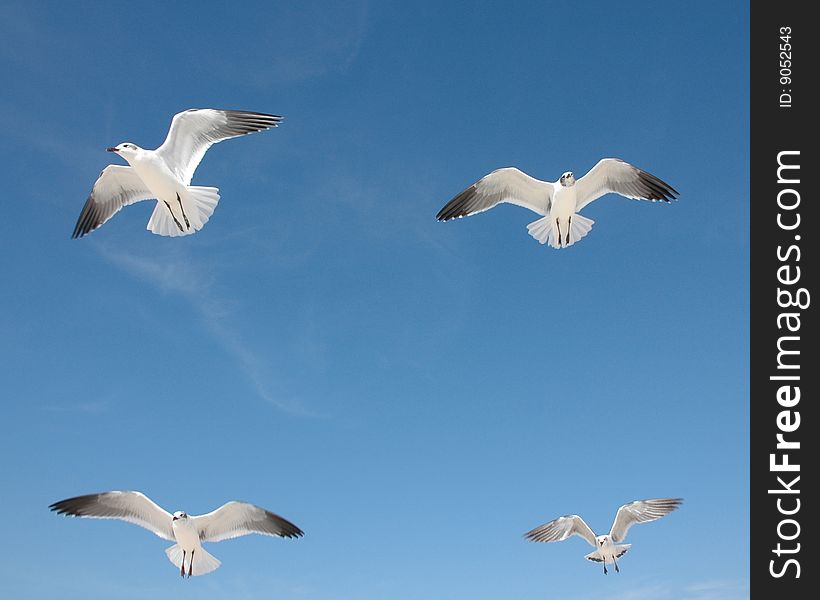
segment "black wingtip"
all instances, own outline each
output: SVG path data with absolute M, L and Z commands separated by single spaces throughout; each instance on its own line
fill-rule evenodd
M 298 527 L 292 523 L 282 518 L 285 524 L 285 528 L 281 535 L 283 537 L 291 539 L 295 539 L 303 537 L 305 535 L 303 531 Z
M 67 504 L 71 499 L 63 500 L 53 503 L 48 506 L 49 510 L 58 514 L 68 514 L 68 510 Z
M 73 497 L 55 502 L 49 505 L 49 509 L 58 514 L 79 517 L 86 515 L 85 509 L 90 501 L 96 498 L 100 494 L 90 494 L 86 495 Z
M 81 211 L 72 234 L 71 239 L 75 239 L 83 237 L 98 227 L 102 224 L 98 210 L 95 206 L 91 195 L 89 196 Z
M 454 197 L 437 213 L 436 218 L 439 221 L 448 221 L 460 217 L 467 216 L 470 214 L 473 207 L 470 206 L 470 201 L 474 198 L 475 184 L 461 192 Z
M 647 198 L 654 201 L 662 201 L 670 204 L 673 200 L 677 200 L 680 194 L 669 184 L 657 177 L 645 171 L 639 169 L 639 180 L 651 191 Z

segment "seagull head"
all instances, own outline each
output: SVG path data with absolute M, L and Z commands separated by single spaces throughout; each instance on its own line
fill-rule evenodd
M 172 517 L 172 521 L 183 520 L 187 520 L 188 518 L 188 514 L 183 511 L 177 511 L 175 512 L 174 512 Z
M 565 187 L 570 187 L 574 185 L 575 181 L 574 174 L 568 170 L 567 172 L 563 173 L 560 179 L 560 184 Z
M 138 146 L 132 143 L 128 142 L 123 142 L 116 146 L 107 148 L 107 151 L 115 153 L 121 156 L 127 160 L 132 157 L 136 156 L 142 149 Z
M 599 547 L 603 547 L 609 540 L 609 536 L 607 535 L 599 535 L 601 536 L 596 536 L 596 543 L 597 541 Z

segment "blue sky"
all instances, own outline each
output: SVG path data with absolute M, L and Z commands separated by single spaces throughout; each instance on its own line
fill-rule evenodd
M 748 7 L 734 3 L 477 2 L 203 3 L 198 11 L 156 3 L 28 3 L 0 1 L 0 161 L 5 188 L 0 299 L 2 510 L 6 515 L 0 577 L 14 597 L 389 599 L 587 598 L 721 600 L 748 597 L 749 210 Z M 193 106 L 253 110 L 285 115 L 281 128 L 214 146 L 195 173 L 193 184 L 219 186 L 223 198 L 208 225 L 195 236 L 166 240 L 145 231 L 151 204 L 131 206 L 81 241 L 69 237 L 97 173 L 114 158 L 103 149 L 125 140 L 152 148 L 163 142 L 172 114 Z M 597 224 L 583 242 L 560 252 L 537 244 L 524 229 L 536 216 L 512 205 L 457 222 L 437 223 L 433 215 L 455 194 L 494 168 L 514 165 L 541 179 L 556 180 L 565 169 L 582 174 L 603 156 L 618 156 L 670 182 L 682 195 L 671 207 L 608 196 L 583 209 Z M 181 581 L 162 552 L 168 543 L 130 524 L 58 518 L 46 506 L 64 497 L 112 489 L 140 489 L 169 510 L 204 513 L 232 498 L 257 503 L 297 523 L 307 534 L 298 541 L 252 536 L 207 547 L 224 565 L 212 575 Z M 633 528 L 620 575 L 604 577 L 579 538 L 558 544 L 527 544 L 520 534 L 561 514 L 580 513 L 596 531 L 607 531 L 618 506 L 635 498 L 682 496 L 685 505 L 663 521 Z

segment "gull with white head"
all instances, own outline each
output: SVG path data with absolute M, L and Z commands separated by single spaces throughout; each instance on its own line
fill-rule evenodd
M 287 520 L 258 506 L 242 502 L 232 501 L 209 513 L 202 515 L 189 515 L 182 510 L 170 514 L 142 493 L 134 491 L 111 491 L 70 498 L 56 502 L 49 506 L 52 511 L 71 516 L 106 519 L 120 519 L 146 528 L 161 538 L 177 542 L 166 550 L 167 557 L 180 571 L 181 576 L 195 576 L 207 574 L 220 566 L 221 562 L 202 548 L 202 542 L 216 542 L 253 533 L 288 538 L 297 538 L 304 535 L 303 531 Z
M 542 244 L 548 243 L 553 248 L 564 248 L 572 245 L 586 235 L 595 221 L 578 214 L 585 206 L 608 193 L 614 193 L 633 199 L 670 202 L 677 198 L 678 192 L 668 184 L 656 177 L 622 160 L 615 158 L 601 159 L 586 175 L 577 180 L 571 171 L 564 172 L 557 182 L 548 182 L 534 178 L 514 167 L 501 168 L 487 175 L 449 201 L 439 212 L 436 217 L 440 222 L 471 215 L 491 209 L 501 203 L 509 203 L 529 209 L 544 217 L 529 224 L 527 228 L 530 235 Z
M 603 573 L 607 574 L 607 564 L 614 564 L 616 572 L 620 571 L 616 560 L 628 551 L 632 544 L 620 544 L 625 538 L 630 527 L 634 524 L 657 520 L 678 508 L 683 500 L 679 498 L 664 498 L 633 501 L 619 508 L 609 533 L 605 535 L 596 535 L 579 515 L 568 515 L 557 518 L 526 533 L 523 537 L 536 542 L 553 542 L 565 540 L 573 535 L 580 536 L 594 547 L 595 551 L 585 556 L 587 560 L 603 563 Z
M 180 236 L 192 234 L 201 229 L 210 218 L 220 198 L 217 187 L 190 186 L 193 174 L 208 149 L 217 142 L 278 126 L 283 117 L 261 113 L 229 110 L 205 109 L 190 109 L 175 115 L 164 143 L 155 150 L 144 149 L 128 141 L 107 149 L 128 161 L 129 166 L 109 165 L 101 172 L 82 210 L 71 238 L 82 237 L 102 225 L 124 206 L 143 200 L 156 199 L 156 206 L 146 228 L 156 234 L 166 236 Z

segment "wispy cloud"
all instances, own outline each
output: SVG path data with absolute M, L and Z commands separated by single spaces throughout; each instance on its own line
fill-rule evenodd
M 623 592 L 613 596 L 613 600 L 662 600 L 671 599 L 680 596 L 675 596 L 670 588 L 663 585 L 657 584 L 655 585 L 648 585 Z
M 49 120 L 42 115 L 36 115 L 29 111 L 5 102 L 0 102 L 0 133 L 13 141 L 15 145 L 25 148 L 35 153 L 45 155 L 51 160 L 56 160 L 65 166 L 73 168 L 83 167 L 98 161 L 102 149 L 93 147 L 82 140 L 71 138 L 64 128 L 64 123 Z M 89 187 L 93 182 L 93 177 L 97 174 L 92 171 L 88 174 L 90 178 Z
M 680 587 L 668 584 L 648 583 L 613 596 L 613 600 L 748 600 L 750 594 L 748 581 L 742 580 L 712 580 L 708 581 L 690 583 Z
M 213 59 L 202 68 L 207 68 L 210 74 L 236 84 L 268 87 L 273 83 L 299 82 L 346 71 L 357 59 L 365 36 L 368 10 L 367 2 L 363 0 L 349 0 L 345 2 L 331 3 L 307 1 L 292 5 L 277 6 L 274 10 L 277 23 L 286 23 L 287 27 L 280 29 L 277 35 L 258 40 L 258 49 L 253 56 L 243 55 L 239 57 L 226 53 L 221 60 Z
M 0 33 L 3 37 L 5 43 L 0 48 L 0 57 L 10 61 L 28 66 L 28 53 L 18 51 L 23 43 L 32 40 L 39 40 L 43 38 L 43 33 L 37 25 L 35 20 L 29 14 L 29 8 L 23 3 L 3 3 L 0 7 Z
M 158 288 L 161 292 L 174 294 L 184 299 L 207 330 L 229 355 L 235 359 L 251 387 L 259 398 L 273 406 L 292 415 L 315 418 L 323 418 L 327 416 L 306 408 L 299 399 L 278 390 L 270 371 L 270 359 L 253 350 L 231 321 L 237 302 L 220 294 L 217 289 L 215 276 L 207 274 L 180 255 L 174 256 L 164 256 L 162 262 L 149 257 L 123 253 L 99 244 L 95 246 L 104 258 L 130 275 L 138 278 Z
M 748 581 L 728 580 L 713 580 L 691 584 L 686 588 L 685 593 L 682 597 L 688 600 L 744 600 L 750 597 L 749 585 Z

